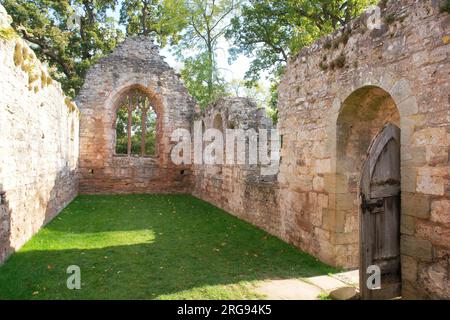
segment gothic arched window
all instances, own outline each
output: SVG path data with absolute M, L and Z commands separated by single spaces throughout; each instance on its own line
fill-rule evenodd
M 157 115 L 148 96 L 140 90 L 136 89 L 124 95 L 120 102 L 117 110 L 116 125 L 116 155 L 129 155 L 152 156 L 156 155 L 156 141 Z

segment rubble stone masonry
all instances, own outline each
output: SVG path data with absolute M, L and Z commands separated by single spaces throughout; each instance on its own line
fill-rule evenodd
M 319 40 L 290 61 L 279 89 L 279 129 L 282 136 L 281 164 L 279 174 L 270 181 L 261 180 L 259 168 L 244 166 L 194 166 L 194 195 L 212 203 L 260 227 L 329 264 L 350 269 L 359 267 L 359 213 L 358 188 L 361 169 L 371 142 L 387 122 L 392 122 L 401 128 L 401 165 L 402 179 L 401 242 L 402 286 L 403 298 L 450 298 L 450 202 L 449 157 L 450 135 L 450 15 L 440 11 L 441 1 L 381 1 L 381 29 L 368 29 L 369 13 L 363 15 L 344 30 Z M 205 128 L 217 128 L 220 122 L 220 129 L 248 127 L 247 117 L 253 120 L 252 126 L 258 126 L 254 107 L 237 98 L 213 104 L 201 115 Z
M 440 1 L 384 1 L 381 29 L 367 29 L 367 14 L 354 21 L 347 32 L 341 32 L 320 40 L 302 52 L 290 62 L 280 87 L 279 126 L 284 142 L 282 153 L 283 159 L 278 180 L 280 187 L 279 203 L 282 214 L 281 233 L 283 238 L 331 264 L 350 268 L 358 267 L 359 251 L 359 205 L 356 192 L 361 166 L 371 140 L 387 121 L 395 123 L 401 128 L 401 168 L 402 178 L 401 239 L 403 294 L 404 298 L 450 298 L 449 266 L 450 248 L 449 200 L 450 192 L 449 172 L 450 120 L 450 15 L 440 11 Z
M 166 63 L 147 37 L 130 37 L 112 53 L 90 69 L 77 101 L 81 114 L 79 133 L 77 108 L 63 94 L 58 84 L 51 80 L 30 49 L 16 36 L 3 36 L 0 40 L 0 192 L 6 191 L 5 203 L 0 206 L 0 261 L 20 246 L 57 213 L 77 194 L 160 193 L 191 193 L 261 228 L 329 264 L 350 269 L 359 267 L 359 204 L 358 195 L 360 174 L 372 140 L 388 121 L 401 128 L 401 271 L 403 298 L 450 299 L 450 15 L 440 10 L 441 1 L 435 0 L 381 1 L 381 24 L 379 29 L 368 28 L 369 13 L 364 14 L 345 29 L 317 41 L 290 60 L 279 88 L 279 121 L 277 126 L 282 137 L 280 172 L 269 176 L 261 174 L 262 165 L 173 165 L 170 156 L 174 144 L 170 136 L 175 129 L 186 129 L 193 133 L 195 121 L 202 121 L 202 129 L 270 129 L 275 127 L 262 110 L 246 98 L 223 98 L 200 113 L 176 73 Z M 120 100 L 131 90 L 138 90 L 148 96 L 157 114 L 156 156 L 151 157 L 115 155 L 115 122 Z M 4 9 L 0 6 L 0 29 L 10 27 Z
M 172 148 L 171 135 L 174 130 L 183 128 L 189 130 L 194 113 L 195 103 L 188 94 L 177 74 L 168 65 L 159 54 L 158 47 L 153 45 L 151 39 L 144 37 L 134 37 L 127 39 L 110 55 L 91 68 L 87 74 L 85 83 L 77 99 L 81 112 L 80 135 L 80 193 L 100 194 L 119 193 L 188 193 L 190 189 L 191 173 L 190 166 L 175 166 L 170 159 L 170 153 Z M 137 89 L 147 94 L 157 115 L 157 130 L 156 153 L 155 157 L 127 156 L 116 155 L 115 123 L 118 104 L 124 96 L 132 89 Z
M 1 4 L 0 7 L 0 102 L 0 264 L 4 261 L 11 253 L 21 247 L 27 240 L 66 206 L 78 193 L 77 169 L 78 165 L 79 125 L 79 113 L 77 108 L 62 92 L 60 84 L 52 80 L 44 67 L 37 59 L 34 53 L 23 40 L 18 37 L 10 27 L 10 20 Z

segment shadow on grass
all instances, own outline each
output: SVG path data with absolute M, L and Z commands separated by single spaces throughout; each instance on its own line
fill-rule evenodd
M 55 219 L 0 268 L 0 299 L 130 299 L 183 298 L 238 299 L 251 297 L 237 284 L 259 280 L 307 277 L 326 274 L 337 271 L 319 262 L 314 258 L 209 204 L 190 196 L 137 195 L 133 196 L 80 196 Z M 78 265 L 81 269 L 82 289 L 73 291 L 66 289 L 66 268 L 71 265 Z

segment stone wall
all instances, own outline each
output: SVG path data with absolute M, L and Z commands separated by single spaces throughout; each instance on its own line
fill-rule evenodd
M 2 200 L 0 207 L 0 263 L 4 261 L 11 253 L 19 248 L 35 233 L 63 209 L 77 194 L 78 139 L 79 117 L 78 109 L 62 92 L 60 84 L 52 80 L 45 68 L 37 59 L 33 51 L 14 32 L 10 27 L 10 18 L 0 4 L 0 82 L 1 86 L 0 103 L 0 192 Z
M 194 166 L 194 195 L 212 203 L 264 229 L 329 264 L 347 268 L 359 268 L 359 206 L 358 193 L 360 173 L 372 140 L 388 121 L 401 127 L 401 161 L 402 182 L 401 238 L 402 285 L 404 298 L 450 298 L 450 243 L 449 204 L 450 86 L 450 63 L 449 54 L 450 18 L 448 13 L 440 12 L 440 1 L 381 1 L 381 29 L 369 30 L 367 23 L 371 13 L 365 13 L 346 29 L 318 41 L 290 61 L 279 89 L 279 129 L 283 140 L 280 171 L 275 181 L 261 181 L 258 167 L 238 166 Z M 252 104 L 238 99 L 222 101 L 211 106 L 200 116 L 206 128 L 247 127 L 246 119 L 256 119 Z M 258 125 L 255 121 L 250 124 L 257 129 Z
M 281 219 L 279 208 L 277 180 L 275 175 L 267 176 L 260 170 L 264 167 L 260 165 L 249 165 L 248 160 L 246 165 L 216 165 L 198 164 L 193 166 L 194 178 L 193 195 L 211 203 L 229 212 L 234 215 L 255 225 L 275 235 L 280 235 Z M 202 121 L 203 135 L 205 131 L 212 128 L 220 130 L 224 135 L 224 150 L 226 145 L 226 129 L 256 130 L 265 129 L 269 130 L 273 128 L 272 121 L 265 115 L 265 111 L 259 108 L 252 102 L 245 98 L 225 98 L 211 105 L 204 111 L 196 115 L 196 121 Z M 246 147 L 247 159 L 249 150 L 247 137 Z M 206 148 L 207 141 L 202 148 Z
M 359 265 L 359 208 L 358 195 L 360 171 L 371 141 L 387 122 L 392 122 L 401 128 L 401 165 L 402 179 L 401 238 L 403 293 L 404 298 L 450 298 L 450 199 L 449 165 L 450 127 L 450 41 L 450 15 L 439 10 L 441 0 L 382 1 L 382 29 L 369 30 L 367 26 L 368 14 L 363 15 L 344 30 L 316 42 L 289 62 L 279 90 L 279 129 L 282 136 L 281 165 L 277 175 L 265 176 L 260 165 L 174 165 L 170 158 L 173 145 L 171 134 L 176 129 L 194 130 L 194 120 L 202 120 L 204 129 L 248 129 L 273 128 L 266 115 L 247 99 L 231 98 L 221 100 L 199 113 L 195 113 L 195 103 L 188 95 L 179 78 L 165 62 L 147 37 L 128 38 L 109 56 L 90 69 L 78 98 L 81 114 L 80 133 L 80 155 L 78 159 L 78 113 L 76 107 L 64 97 L 59 85 L 51 80 L 32 52 L 20 39 L 4 31 L 0 40 L 2 93 L 0 100 L 0 192 L 6 191 L 5 203 L 0 207 L 0 260 L 22 244 L 77 194 L 77 162 L 79 158 L 80 193 L 95 194 L 140 193 L 190 193 L 264 229 L 329 264 L 356 269 Z M 115 155 L 115 122 L 120 100 L 132 89 L 146 93 L 157 113 L 157 154 L 153 157 Z M 0 18 L 2 31 L 10 26 L 1 5 Z M 37 68 L 28 68 L 32 61 Z
M 354 21 L 347 32 L 341 32 L 318 41 L 291 60 L 279 90 L 279 128 L 283 137 L 282 161 L 279 176 L 279 203 L 283 218 L 282 238 L 309 252 L 328 263 L 349 268 L 358 267 L 359 253 L 359 224 L 357 192 L 361 164 L 371 140 L 387 121 L 397 123 L 401 129 L 401 161 L 402 181 L 401 238 L 403 291 L 404 298 L 450 298 L 449 276 L 450 238 L 449 208 L 450 186 L 449 178 L 450 112 L 450 53 L 450 15 L 439 11 L 440 1 L 424 1 L 402 0 L 398 1 L 384 1 L 381 29 L 369 30 L 366 23 L 368 14 Z
M 111 55 L 103 59 L 88 71 L 83 88 L 76 99 L 81 111 L 80 136 L 80 193 L 98 194 L 107 193 L 188 193 L 191 180 L 190 166 L 175 166 L 170 159 L 170 152 L 174 144 L 170 141 L 172 132 L 179 128 L 189 129 L 194 113 L 195 102 L 190 97 L 181 82 L 178 75 L 167 65 L 159 54 L 157 47 L 153 45 L 151 39 L 143 37 L 127 38 Z M 131 89 L 138 89 L 148 95 L 157 115 L 157 155 L 153 157 L 121 156 L 115 154 L 115 123 L 118 101 Z

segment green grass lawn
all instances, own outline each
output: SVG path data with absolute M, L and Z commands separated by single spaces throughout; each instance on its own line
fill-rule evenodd
M 12 256 L 0 269 L 0 299 L 244 299 L 261 298 L 252 292 L 253 285 L 260 280 L 307 277 L 337 271 L 319 262 L 314 258 L 249 224 L 240 220 L 205 202 L 189 196 L 134 195 L 130 196 L 80 196 L 74 201 L 56 218 L 36 235 L 19 251 Z M 81 268 L 82 290 L 70 290 L 66 288 L 67 268 L 73 264 Z

